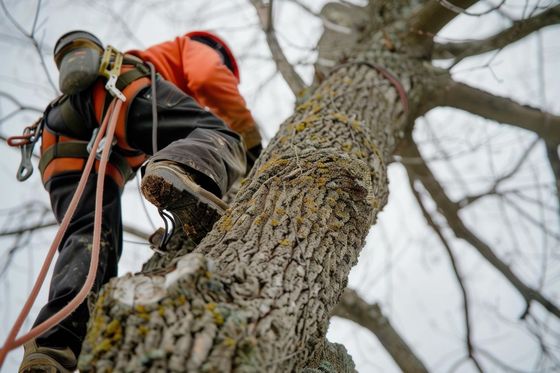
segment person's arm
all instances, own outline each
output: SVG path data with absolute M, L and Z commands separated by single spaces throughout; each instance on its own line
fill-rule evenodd
M 201 43 L 185 38 L 182 52 L 183 60 L 183 69 L 189 89 L 200 104 L 206 107 L 214 114 L 219 117 L 233 130 L 241 134 L 249 150 L 261 144 L 261 138 L 257 126 L 238 89 L 238 81 L 231 71 L 223 64 L 218 53 L 211 48 Z

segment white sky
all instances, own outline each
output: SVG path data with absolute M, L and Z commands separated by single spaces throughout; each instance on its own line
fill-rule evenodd
M 462 301 L 446 255 L 436 237 L 428 230 L 410 191 L 403 167 L 396 164 L 389 168 L 391 194 L 389 202 L 369 236 L 358 265 L 352 271 L 349 284 L 370 302 L 379 302 L 392 323 L 428 366 L 435 372 L 445 372 L 464 355 Z M 78 6 L 76 1 L 44 1 L 39 20 L 38 37 L 44 47 L 47 67 L 55 82 L 58 76 L 50 53 L 58 35 L 73 29 L 84 29 L 94 32 L 104 41 L 122 49 L 142 48 L 197 28 L 215 29 L 228 41 L 241 60 L 242 91 L 267 136 L 271 137 L 280 123 L 292 112 L 293 97 L 279 75 L 274 75 L 263 35 L 255 32 L 256 16 L 244 0 L 219 2 L 212 8 L 206 2 L 144 1 L 134 8 L 127 1 L 97 2 Z M 506 173 L 534 138 L 531 134 L 448 109 L 441 109 L 426 116 L 429 123 L 419 122 L 414 133 L 426 158 L 436 158 L 431 165 L 454 199 L 483 190 L 499 175 Z M 453 239 L 453 247 L 465 277 L 471 298 L 474 340 L 476 344 L 520 370 L 533 370 L 539 346 L 517 319 L 525 307 L 517 293 L 466 243 Z M 464 62 L 455 68 L 455 79 L 558 113 L 560 29 L 550 28 L 495 55 L 490 53 Z M 537 287 L 543 263 L 548 265 L 543 291 L 559 303 L 559 272 L 558 240 L 545 235 L 503 203 L 489 199 L 466 209 L 462 214 L 468 225 L 489 242 L 523 279 Z M 53 95 L 36 53 L 0 10 L 0 90 L 9 92 L 27 104 L 43 108 Z M 15 254 L 6 275 L 0 278 L 0 342 L 4 338 L 31 287 L 54 230 L 46 229 L 37 232 L 26 246 Z M 516 177 L 507 184 L 512 187 L 546 185 L 530 192 L 544 207 L 539 209 L 532 203 L 518 202 L 533 216 L 558 235 L 559 225 L 554 194 L 550 187 L 552 180 L 544 155 L 544 147 L 538 143 Z M 309 51 L 320 35 L 322 25 L 285 1 L 277 1 L 275 26 L 291 61 L 313 62 L 316 53 Z M 327 337 L 346 345 L 360 372 L 397 372 L 397 368 L 371 333 L 345 320 L 334 318 Z M 36 173 L 22 185 L 14 178 L 20 154 L 2 143 L 0 149 L 3 159 L 0 163 L 0 212 L 32 200 L 48 206 L 48 198 Z M 453 40 L 483 37 L 508 24 L 495 14 L 482 17 L 462 17 L 444 30 L 442 36 Z M 150 224 L 143 211 L 135 180 L 128 185 L 123 196 L 124 222 L 150 231 Z M 137 271 L 149 253 L 145 245 L 126 241 L 120 272 Z M 28 31 L 33 20 L 35 0 L 4 2 Z M 0 135 L 14 135 L 35 118 L 36 114 L 20 114 L 0 127 Z M 0 214 L 0 230 L 33 223 L 23 216 L 9 217 Z M 21 356 L 19 349 L 11 354 L 2 372 L 14 372 Z M 560 330 L 560 324 L 534 306 L 535 314 L 553 330 Z M 504 9 L 511 14 L 520 14 L 524 1 L 508 0 Z M 0 264 L 15 240 L 0 238 Z M 47 294 L 43 291 L 24 329 L 29 327 Z M 124 14 L 126 26 L 112 18 L 109 6 Z M 309 82 L 312 71 L 308 64 L 297 69 Z M 465 363 L 456 372 L 474 372 L 473 365 Z M 13 108 L 1 100 L 0 117 Z M 542 76 L 538 57 L 539 42 L 543 47 Z M 441 160 L 444 154 L 453 156 L 452 166 Z M 501 371 L 483 359 L 487 371 Z M 154 210 L 148 206 L 152 220 L 161 224 Z M 319 11 L 321 3 L 308 0 L 309 5 Z M 504 224 L 504 215 L 511 223 L 513 229 Z M 557 341 L 552 352 L 558 356 Z

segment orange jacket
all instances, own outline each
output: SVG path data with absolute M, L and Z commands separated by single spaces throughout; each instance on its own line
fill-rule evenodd
M 242 135 L 248 149 L 261 143 L 261 138 L 252 116 L 239 92 L 237 79 L 222 62 L 218 53 L 208 46 L 192 40 L 186 36 L 182 36 L 170 41 L 153 46 L 144 51 L 136 50 L 126 52 L 153 64 L 158 72 L 166 79 L 191 96 L 203 107 L 207 107 L 212 113 L 220 118 L 233 130 Z

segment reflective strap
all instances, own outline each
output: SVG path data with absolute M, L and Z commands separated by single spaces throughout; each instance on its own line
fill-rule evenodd
M 87 148 L 87 142 L 71 141 L 59 143 L 53 145 L 42 153 L 39 164 L 39 169 L 42 175 L 49 163 L 58 158 L 77 158 L 86 159 L 89 155 Z M 110 157 L 109 162 L 118 169 L 125 181 L 128 181 L 134 174 L 134 172 L 128 164 L 126 159 L 115 152 L 112 152 Z

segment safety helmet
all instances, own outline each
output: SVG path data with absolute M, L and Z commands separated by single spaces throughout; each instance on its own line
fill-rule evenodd
M 209 46 L 215 50 L 221 55 L 223 62 L 229 70 L 230 69 L 239 82 L 240 80 L 240 75 L 238 66 L 235 58 L 231 50 L 224 40 L 223 40 L 214 34 L 207 31 L 193 31 L 186 34 L 190 39 L 204 44 Z
M 86 31 L 80 30 L 73 30 L 61 36 L 56 43 L 54 49 L 54 57 L 57 67 L 59 68 L 63 58 L 69 50 L 81 47 L 85 47 L 93 49 L 103 53 L 104 48 L 102 42 L 94 35 Z

